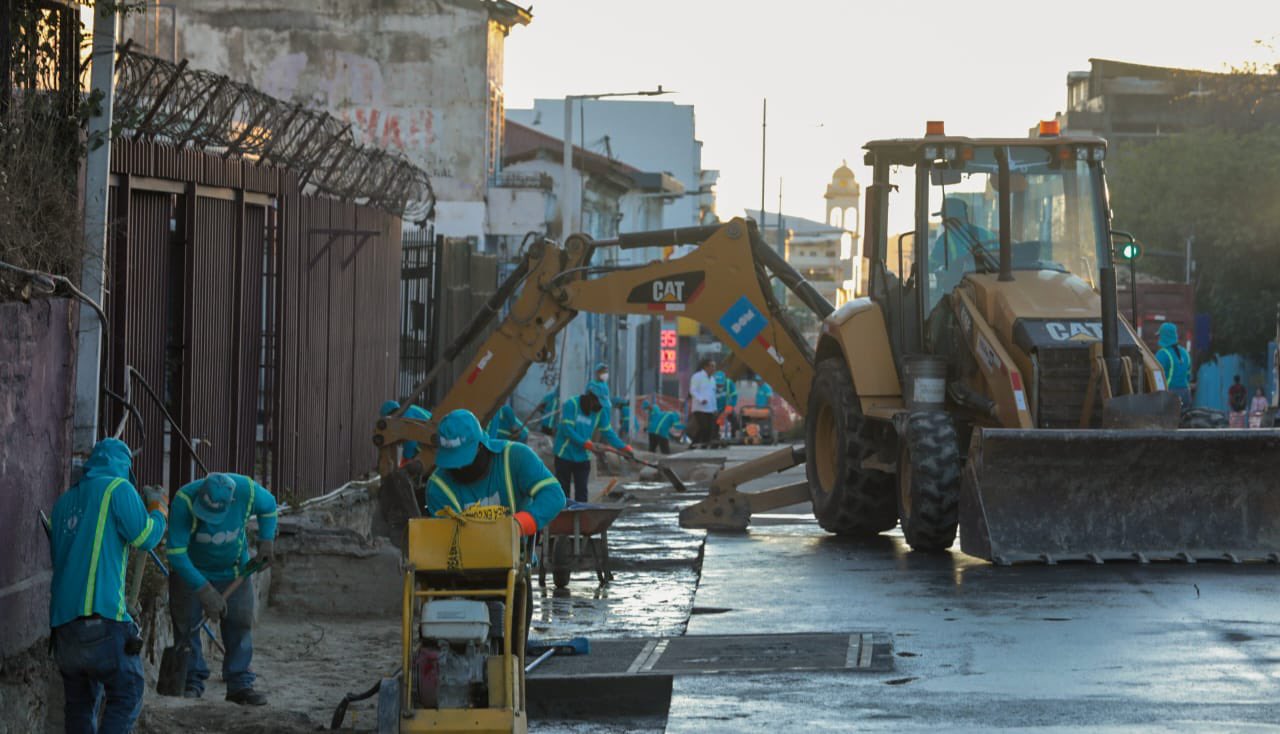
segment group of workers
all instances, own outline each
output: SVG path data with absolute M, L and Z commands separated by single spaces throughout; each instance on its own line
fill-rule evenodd
M 140 713 L 145 681 L 140 655 L 144 642 L 126 601 L 125 572 L 129 549 L 149 553 L 163 542 L 172 572 L 169 576 L 169 605 L 176 649 L 187 651 L 184 697 L 201 698 L 209 672 L 196 635 L 203 619 L 219 623 L 225 649 L 222 670 L 227 689 L 226 700 L 243 705 L 264 705 L 267 699 L 254 688 L 255 676 L 251 669 L 254 592 L 246 571 L 250 565 L 248 521 L 257 518 L 257 562 L 268 565 L 274 555 L 277 503 L 270 492 L 248 476 L 216 472 L 182 486 L 172 497 L 162 486 L 139 487 L 132 469 L 132 454 L 126 442 L 110 437 L 95 444 L 78 480 L 56 502 L 48 525 L 53 566 L 50 618 L 52 646 L 64 685 L 67 732 L 129 732 Z M 230 594 L 224 593 L 238 580 L 242 580 Z

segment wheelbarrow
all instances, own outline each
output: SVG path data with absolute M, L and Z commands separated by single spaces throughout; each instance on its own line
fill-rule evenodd
M 545 588 L 547 565 L 551 567 L 553 582 L 556 588 L 568 587 L 572 568 L 588 549 L 592 556 L 595 571 L 600 584 L 605 584 L 614 577 L 609 569 L 607 530 L 621 513 L 624 508 L 585 503 L 571 502 L 544 529 L 541 535 L 541 549 L 539 555 L 539 586 Z

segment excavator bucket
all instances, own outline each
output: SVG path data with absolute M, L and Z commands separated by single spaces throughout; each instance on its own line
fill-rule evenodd
M 1108 560 L 1264 560 L 1280 563 L 1280 430 L 1141 430 L 975 429 L 963 478 L 960 523 L 961 548 L 965 553 L 1002 564 L 1030 561 L 1084 560 L 1099 563 Z

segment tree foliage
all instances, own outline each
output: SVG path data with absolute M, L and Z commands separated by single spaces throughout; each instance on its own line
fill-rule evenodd
M 1197 310 L 1210 312 L 1213 320 L 1212 352 L 1260 355 L 1275 332 L 1276 307 L 1280 300 L 1280 128 L 1270 126 L 1246 132 L 1195 131 L 1117 150 L 1108 165 L 1115 228 L 1132 231 L 1146 247 L 1138 268 L 1175 280 L 1182 280 L 1184 261 L 1179 257 L 1159 257 L 1160 253 L 1182 254 L 1188 237 L 1193 237 Z

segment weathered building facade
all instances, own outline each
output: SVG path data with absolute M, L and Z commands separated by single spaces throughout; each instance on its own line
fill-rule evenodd
M 451 237 L 484 237 L 486 196 L 502 149 L 504 39 L 513 27 L 530 23 L 531 13 L 506 0 L 395 0 L 379 3 L 375 11 L 363 2 L 312 3 L 293 0 L 172 0 L 173 14 L 157 10 L 132 16 L 124 34 L 161 55 L 188 59 L 193 68 L 209 69 L 254 86 L 275 97 L 327 110 L 345 122 L 361 142 L 400 153 L 430 174 L 437 196 L 435 232 Z

